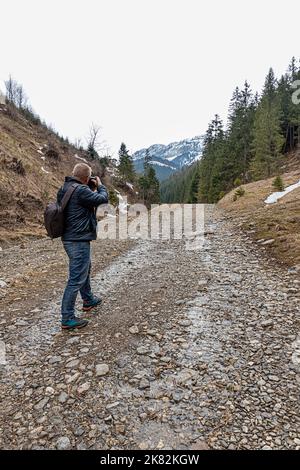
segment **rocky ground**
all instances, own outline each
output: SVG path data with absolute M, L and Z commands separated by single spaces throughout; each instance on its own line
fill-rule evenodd
M 103 305 L 93 314 L 88 314 L 91 321 L 87 328 L 76 332 L 61 332 L 59 321 L 59 307 L 63 280 L 66 274 L 65 258 L 60 245 L 44 241 L 34 242 L 22 249 L 17 247 L 0 253 L 1 261 L 1 338 L 6 348 L 6 364 L 0 365 L 1 405 L 0 428 L 0 448 L 15 449 L 300 449 L 299 404 L 300 339 L 299 332 L 299 275 L 296 270 L 282 268 L 264 256 L 247 236 L 237 231 L 222 214 L 215 212 L 207 222 L 204 247 L 198 250 L 187 250 L 185 241 L 121 243 L 99 241 L 94 244 L 95 267 L 93 277 L 94 292 L 103 296 Z

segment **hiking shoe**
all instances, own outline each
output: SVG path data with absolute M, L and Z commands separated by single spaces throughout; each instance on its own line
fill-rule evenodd
M 88 311 L 93 310 L 91 309 L 95 308 L 102 303 L 102 299 L 98 297 L 94 297 L 92 301 L 84 301 L 83 304 L 83 311 L 87 312 Z
M 69 320 L 63 321 L 62 322 L 62 329 L 70 329 L 68 330 L 75 329 L 79 329 L 84 327 L 88 325 L 88 320 L 77 318 L 79 317 L 75 317 Z

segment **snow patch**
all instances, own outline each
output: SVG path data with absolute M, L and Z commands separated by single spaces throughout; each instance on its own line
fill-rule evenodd
M 127 203 L 124 199 L 122 195 L 116 191 L 117 192 L 117 196 L 119 201 L 118 208 L 120 213 L 126 213 L 127 211 L 128 204 Z
M 126 184 L 132 191 L 134 189 L 132 184 L 128 182 L 126 182 Z
M 43 165 L 41 168 L 41 169 L 44 173 L 49 174 L 50 172 L 44 169 Z
M 167 157 L 165 158 L 169 161 L 171 161 L 177 158 L 178 156 L 179 155 L 174 155 L 176 156 Z
M 191 162 L 192 163 L 196 161 L 199 161 L 202 157 L 203 154 L 201 153 L 196 156 L 194 158 Z
M 299 182 L 296 183 L 287 187 L 284 191 L 281 191 L 275 192 L 268 196 L 268 197 L 264 202 L 267 204 L 271 204 L 275 203 L 280 199 L 295 189 L 299 188 L 300 186 L 300 179 Z
M 85 162 L 86 164 L 87 162 L 87 160 L 85 158 L 81 157 L 76 154 L 75 153 L 74 158 L 75 158 Z
M 162 162 L 153 161 L 149 161 L 149 164 L 155 165 L 163 167 L 165 167 L 176 170 L 176 168 L 170 165 L 162 163 Z

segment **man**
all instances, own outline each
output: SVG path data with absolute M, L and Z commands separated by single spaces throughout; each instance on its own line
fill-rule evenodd
M 65 193 L 71 185 L 75 183 L 78 185 L 74 191 L 68 203 L 64 213 L 65 224 L 62 239 L 64 248 L 69 258 L 69 278 L 64 293 L 62 301 L 62 329 L 68 329 L 81 328 L 87 325 L 89 321 L 75 317 L 75 303 L 78 292 L 79 290 L 83 301 L 83 310 L 88 311 L 100 304 L 102 300 L 92 295 L 91 291 L 90 278 L 91 265 L 90 248 L 90 242 L 97 237 L 96 230 L 97 226 L 96 213 L 96 208 L 101 204 L 108 203 L 108 196 L 106 188 L 102 184 L 99 177 L 96 177 L 95 191 L 92 191 L 88 185 L 92 172 L 91 168 L 86 163 L 79 163 L 73 168 L 72 177 L 66 177 L 64 184 L 57 194 L 57 202 L 60 203 Z

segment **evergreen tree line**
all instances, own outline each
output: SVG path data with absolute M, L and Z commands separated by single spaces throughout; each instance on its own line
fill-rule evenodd
M 201 202 L 212 203 L 216 202 L 235 186 L 253 181 L 270 177 L 278 172 L 285 152 L 290 149 L 288 145 L 290 133 L 293 126 L 300 126 L 300 105 L 293 102 L 292 97 L 295 92 L 295 81 L 300 79 L 300 69 L 299 62 L 293 57 L 286 73 L 277 79 L 272 68 L 268 72 L 261 94 L 253 93 L 247 80 L 241 89 L 237 87 L 234 92 L 230 103 L 226 127 L 218 115 L 210 122 L 204 140 L 203 155 L 201 161 L 185 171 L 173 176 L 162 185 L 161 192 L 162 202 L 178 202 L 177 192 L 181 198 L 180 202 Z
M 198 165 L 194 163 L 186 168 L 174 173 L 167 179 L 161 183 L 160 194 L 162 202 L 167 203 L 188 203 L 195 202 L 193 199 L 197 193 L 198 177 Z

